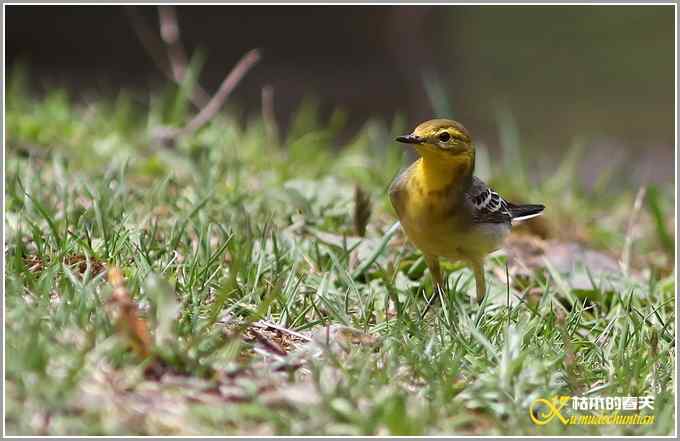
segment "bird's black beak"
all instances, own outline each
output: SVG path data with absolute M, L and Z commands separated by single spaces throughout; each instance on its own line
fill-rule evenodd
M 403 136 L 396 137 L 396 141 L 409 144 L 419 144 L 423 143 L 423 139 L 415 135 L 411 134 Z

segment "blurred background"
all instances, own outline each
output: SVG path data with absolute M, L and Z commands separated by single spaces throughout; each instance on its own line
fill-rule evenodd
M 260 112 L 262 88 L 272 86 L 275 117 L 284 131 L 291 115 L 307 97 L 318 100 L 323 116 L 341 108 L 348 116 L 347 137 L 369 118 L 391 119 L 402 114 L 408 127 L 435 116 L 452 116 L 465 124 L 476 139 L 488 146 L 491 155 L 497 152 L 499 119 L 511 114 L 521 136 L 521 143 L 556 160 L 568 144 L 582 139 L 591 158 L 581 176 L 593 182 L 604 167 L 620 161 L 630 167 L 630 177 L 639 182 L 673 180 L 674 97 L 674 11 L 672 6 L 243 6 L 177 7 L 182 40 L 189 54 L 200 53 L 205 58 L 200 83 L 212 93 L 242 54 L 253 48 L 261 48 L 263 59 L 241 82 L 228 104 L 243 116 Z M 133 27 L 131 15 L 144 19 L 151 30 L 158 32 L 158 10 L 154 7 L 94 6 L 6 6 L 6 60 L 9 71 L 18 64 L 26 66 L 36 95 L 57 86 L 66 86 L 75 97 L 114 95 L 123 87 L 138 92 L 140 102 L 168 82 L 143 47 Z

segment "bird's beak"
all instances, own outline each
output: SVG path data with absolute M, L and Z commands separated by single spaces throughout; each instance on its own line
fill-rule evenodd
M 410 135 L 400 136 L 396 138 L 396 141 L 409 144 L 421 144 L 425 141 L 422 138 L 413 134 L 408 134 Z

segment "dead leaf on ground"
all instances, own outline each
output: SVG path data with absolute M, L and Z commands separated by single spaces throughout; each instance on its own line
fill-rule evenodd
M 372 206 L 370 196 L 359 185 L 355 185 L 354 194 L 354 210 L 353 215 L 354 231 L 357 236 L 364 237 L 366 232 L 366 227 L 371 216 Z
M 617 259 L 603 252 L 591 249 L 578 242 L 562 242 L 555 240 L 545 241 L 535 236 L 521 235 L 511 235 L 507 240 L 505 248 L 508 257 L 509 271 L 513 286 L 520 290 L 526 289 L 535 273 L 542 273 L 550 267 L 557 273 L 561 275 L 570 288 L 579 291 L 584 294 L 596 292 L 612 292 L 617 290 L 625 277 L 640 278 L 637 271 L 631 271 L 625 276 Z M 496 269 L 496 275 L 500 280 L 505 280 L 505 272 L 500 269 Z
M 328 326 L 317 328 L 312 337 L 314 344 L 323 348 L 328 348 L 335 352 L 348 352 L 352 347 L 359 346 L 375 347 L 380 341 L 379 337 L 369 334 L 357 329 L 342 325 L 333 324 Z
M 145 358 L 151 354 L 152 340 L 146 320 L 141 317 L 137 306 L 131 298 L 125 285 L 122 272 L 119 268 L 114 266 L 109 269 L 108 274 L 108 280 L 113 289 L 109 302 L 113 307 L 117 330 L 129 343 L 132 348 L 140 357 Z
M 88 256 L 80 254 L 74 254 L 64 257 L 63 263 L 68 266 L 75 268 L 80 275 L 84 274 L 88 268 Z M 29 272 L 36 273 L 42 272 L 48 264 L 42 257 L 35 255 L 30 255 L 23 258 L 25 264 Z M 89 263 L 92 275 L 95 276 L 105 271 L 105 264 L 93 256 L 89 256 Z
M 43 259 L 36 255 L 25 256 L 23 260 L 29 272 L 35 273 L 43 271 L 45 266 L 45 263 Z
M 198 435 L 204 433 L 200 418 L 196 418 L 191 408 L 196 404 L 218 407 L 233 401 L 227 396 L 215 392 L 215 382 L 192 377 L 163 374 L 159 379 L 149 380 L 140 380 L 130 375 L 130 370 L 116 370 L 107 364 L 100 362 L 89 371 L 93 373 L 84 379 L 82 388 L 70 404 L 74 409 L 81 409 L 86 412 L 99 412 L 102 418 L 111 424 L 122 424 L 131 428 L 136 432 L 172 435 Z M 121 427 L 119 432 L 127 432 Z
M 618 273 L 621 271 L 617 260 L 606 254 L 595 250 L 589 249 L 578 243 L 560 243 L 551 241 L 548 246 L 546 257 L 558 272 L 565 273 L 572 271 L 577 264 L 582 264 L 588 268 L 592 273 L 610 273 L 614 272 Z
M 310 340 L 310 337 L 300 333 L 285 328 L 281 326 L 264 322 L 256 322 L 251 325 L 250 330 L 259 333 L 261 337 L 265 337 L 270 342 L 277 346 L 279 350 L 283 352 L 284 355 L 293 351 L 299 348 Z
M 589 249 L 578 243 L 574 242 L 545 241 L 535 236 L 521 235 L 511 235 L 507 240 L 505 246 L 512 272 L 529 275 L 531 271 L 545 268 L 545 259 L 559 272 L 564 273 L 571 272 L 577 264 L 585 265 L 592 273 L 613 272 L 620 272 L 620 268 L 616 259 L 602 252 Z
M 80 274 L 84 274 L 87 270 L 88 266 L 88 257 L 84 255 L 80 254 L 66 256 L 64 260 L 64 264 L 71 266 L 75 266 Z M 89 256 L 89 264 L 91 268 L 92 275 L 98 275 L 106 270 L 105 264 L 96 258 Z

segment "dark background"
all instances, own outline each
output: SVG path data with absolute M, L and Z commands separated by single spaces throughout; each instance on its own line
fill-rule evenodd
M 449 102 L 451 116 L 461 121 L 494 152 L 498 141 L 497 116 L 499 109 L 510 109 L 519 127 L 522 141 L 530 150 L 559 154 L 576 138 L 582 138 L 593 151 L 591 176 L 615 157 L 630 161 L 631 173 L 643 180 L 673 179 L 674 98 L 674 12 L 672 6 L 182 6 L 177 8 L 183 42 L 190 53 L 199 48 L 207 58 L 200 78 L 204 87 L 213 92 L 244 51 L 260 47 L 264 58 L 242 82 L 229 103 L 246 113 L 259 112 L 262 86 L 271 85 L 274 89 L 276 116 L 284 126 L 304 97 L 318 97 L 325 115 L 338 108 L 347 111 L 352 131 L 368 118 L 377 117 L 389 121 L 399 112 L 406 116 L 409 127 L 436 114 L 431 97 Z M 64 84 L 77 96 L 116 94 L 123 86 L 138 91 L 141 101 L 167 83 L 138 40 L 123 6 L 6 6 L 6 59 L 9 73 L 18 61 L 26 66 L 36 93 Z M 159 30 L 156 7 L 137 7 L 153 30 Z M 428 97 L 426 84 L 439 88 Z

